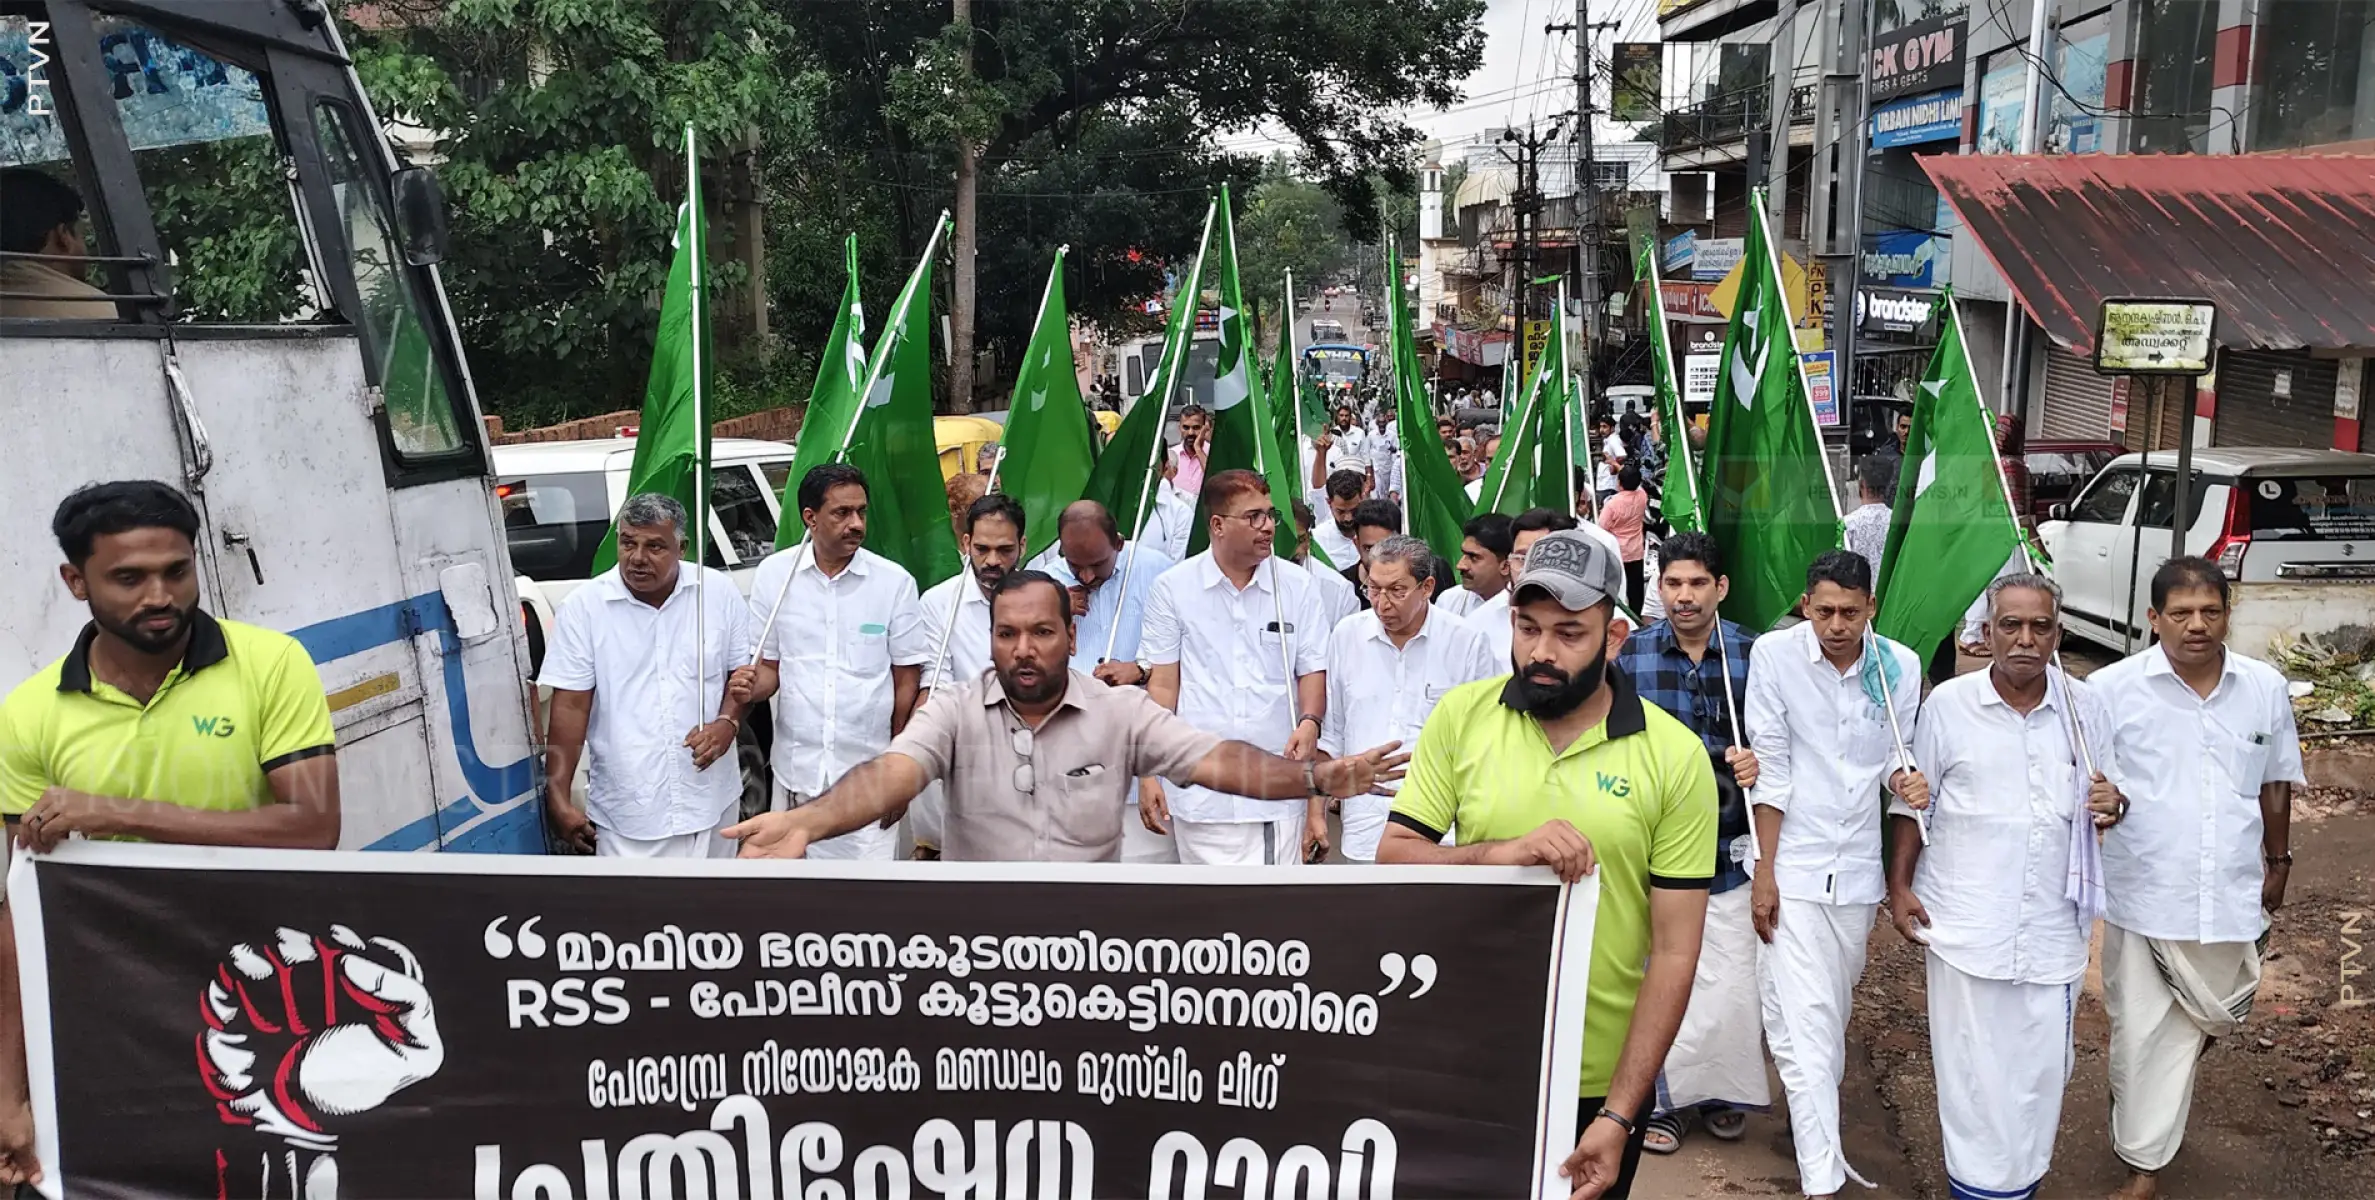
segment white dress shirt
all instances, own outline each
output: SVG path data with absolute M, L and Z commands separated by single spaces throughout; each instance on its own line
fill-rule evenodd
M 1506 672 L 1505 661 L 1495 659 L 1482 633 L 1457 617 L 1430 609 L 1424 623 L 1405 645 L 1396 649 L 1375 610 L 1356 613 L 1336 626 L 1328 647 L 1328 703 L 1319 744 L 1331 756 L 1359 752 L 1389 741 L 1401 741 L 1408 750 L 1442 695 L 1454 686 Z
M 1329 563 L 1339 570 L 1354 565 L 1360 555 L 1355 540 L 1338 529 L 1329 510 L 1322 504 L 1315 504 L 1315 514 L 1319 519 L 1312 532 L 1312 544 L 1324 553 Z
M 1276 753 L 1282 752 L 1300 717 L 1296 678 L 1325 670 L 1329 632 L 1319 592 L 1309 572 L 1273 557 L 1259 565 L 1244 590 L 1230 582 L 1207 550 L 1158 578 L 1146 616 L 1140 657 L 1153 665 L 1179 665 L 1178 714 L 1199 728 Z M 1166 792 L 1171 813 L 1182 821 L 1216 823 L 1280 821 L 1303 813 L 1303 800 L 1259 800 L 1187 785 L 1175 785 Z M 1293 678 L 1286 675 L 1278 615 L 1285 613 L 1284 656 L 1292 660 Z
M 788 792 L 819 796 L 852 767 L 883 752 L 890 740 L 894 701 L 891 667 L 926 665 L 935 651 L 913 579 L 901 566 L 862 548 L 838 576 L 826 576 L 807 546 L 768 556 L 756 570 L 750 597 L 753 631 L 762 641 L 763 657 L 781 664 L 781 686 L 772 704 L 775 732 L 772 753 L 774 779 Z M 759 630 L 789 574 L 792 580 L 773 628 Z
M 1834 904 L 1878 903 L 1886 896 L 1882 862 L 1882 786 L 1899 765 L 1889 717 L 1864 691 L 1862 654 L 1843 674 L 1824 658 L 1814 624 L 1806 622 L 1755 640 L 1744 717 L 1761 769 L 1755 804 L 1785 812 L 1774 857 L 1775 880 L 1783 897 Z M 1890 692 L 1900 730 L 1909 743 L 1916 738 L 1922 666 L 1906 646 L 1879 638 L 1900 667 Z
M 1485 638 L 1488 651 L 1504 669 L 1509 669 L 1513 639 L 1511 612 L 1512 589 L 1506 589 L 1492 598 L 1478 601 L 1463 618 Z
M 687 563 L 670 595 L 656 608 L 632 597 L 615 566 L 572 593 L 560 608 L 538 681 L 556 689 L 595 692 L 586 739 L 588 762 L 587 812 L 594 825 L 626 839 L 649 841 L 712 831 L 740 798 L 741 776 L 737 756 L 730 753 L 697 772 L 684 739 L 690 730 L 718 716 L 729 672 L 745 663 L 752 622 L 740 592 L 727 574 Z
M 1930 841 L 1919 857 L 1913 887 L 1932 923 L 1925 936 L 1932 951 L 1967 976 L 2027 984 L 2066 984 L 2081 978 L 2087 966 L 2088 942 L 2066 889 L 2074 819 L 2092 821 L 2081 803 L 2082 760 L 2069 738 L 2062 677 L 2055 676 L 2042 703 L 2024 717 L 2002 697 L 1990 671 L 1977 671 L 1940 684 L 1924 703 L 1913 757 L 1931 784 Z M 2110 725 L 2097 697 L 2081 682 L 2069 681 L 2071 701 L 2092 744 L 2097 746 Z M 1889 812 L 1910 817 L 1913 811 L 1892 796 Z
M 1151 511 L 1144 522 L 1142 536 L 1146 538 L 1150 549 L 1159 549 L 1174 563 L 1182 559 L 1193 532 L 1197 502 L 1195 498 L 1184 493 L 1167 482 L 1158 481 L 1152 491 Z
M 1340 569 L 1333 569 L 1315 560 L 1298 564 L 1312 580 L 1319 594 L 1325 628 L 1331 631 L 1343 620 L 1362 610 L 1361 598 L 1355 585 L 1344 578 Z
M 927 646 L 939 655 L 937 661 L 927 663 L 921 677 L 923 689 L 950 689 L 975 680 L 990 667 L 990 605 L 970 567 L 924 593 L 920 600 Z M 940 652 L 944 637 L 947 649 Z
M 2103 846 L 2107 919 L 2131 932 L 2163 940 L 2209 943 L 2254 942 L 2263 931 L 2260 902 L 2264 868 L 2259 789 L 2269 782 L 2305 783 L 2301 752 L 2285 677 L 2263 662 L 2226 650 L 2220 680 L 2205 701 L 2174 672 L 2162 647 L 2155 646 L 2092 674 L 2091 681 L 2112 719 L 2112 766 L 2105 769 L 2132 803 L 2127 816 L 2107 833 Z
M 1434 600 L 1434 607 L 1456 616 L 1468 616 L 1488 600 L 1465 586 L 1455 586 Z

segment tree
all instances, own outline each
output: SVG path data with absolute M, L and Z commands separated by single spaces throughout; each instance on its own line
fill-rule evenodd
M 1041 270 L 1003 271 L 991 259 L 1010 246 L 1030 247 L 1038 265 L 1056 242 L 1050 227 L 1097 228 L 1122 210 L 1202 209 L 1202 195 L 1222 179 L 1250 177 L 1254 164 L 1225 155 L 1215 143 L 1221 135 L 1274 123 L 1297 138 L 1303 170 L 1339 200 L 1353 229 L 1374 238 L 1369 174 L 1409 178 L 1408 154 L 1419 136 L 1394 115 L 1411 105 L 1449 105 L 1482 53 L 1481 0 L 973 0 L 965 29 L 954 29 L 941 6 L 890 0 L 821 4 L 767 0 L 813 52 L 828 77 L 820 109 L 820 131 L 835 152 L 865 161 L 868 179 L 911 254 L 934 213 L 953 198 L 957 143 L 973 145 L 979 161 L 982 340 L 1020 346 L 1036 299 Z M 1103 244 L 1072 238 L 1076 253 L 1120 252 L 1107 279 L 1146 285 L 1197 231 L 1192 214 L 1184 227 L 1141 225 Z M 1100 293 L 1097 267 L 1083 261 L 1084 287 L 1070 289 L 1076 309 L 1119 320 L 1152 286 L 1124 296 Z
M 1316 184 L 1280 172 L 1269 174 L 1250 194 L 1237 221 L 1239 263 L 1249 304 L 1255 311 L 1259 327 L 1261 314 L 1275 313 L 1284 275 L 1292 271 L 1299 293 L 1307 298 L 1330 277 L 1351 263 L 1352 246 L 1343 229 L 1343 211 L 1332 195 Z
M 788 30 L 760 0 L 712 0 L 694 5 L 643 0 L 454 0 L 440 5 L 350 5 L 343 15 L 369 18 L 349 33 L 359 72 L 382 112 L 437 131 L 438 172 L 453 209 L 446 279 L 481 397 L 490 409 L 522 424 L 600 413 L 630 404 L 643 386 L 683 180 L 681 130 L 692 122 L 704 148 L 703 171 L 724 173 L 755 128 L 765 150 L 780 154 L 809 143 L 811 77 Z M 747 271 L 729 258 L 732 221 L 713 225 L 711 295 L 727 313 Z

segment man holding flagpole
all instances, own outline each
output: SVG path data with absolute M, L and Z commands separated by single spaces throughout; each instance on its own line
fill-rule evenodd
M 733 846 L 716 832 L 737 819 L 742 777 L 734 747 L 754 681 L 738 667 L 750 639 L 750 616 L 730 578 L 711 568 L 685 564 L 687 512 L 674 498 L 646 492 L 629 498 L 615 524 L 618 563 L 571 594 L 559 609 L 539 681 L 553 689 L 545 756 L 547 813 L 562 843 L 604 857 L 659 858 L 732 857 Z M 585 810 L 579 810 L 571 797 L 580 757 L 591 752 Z M 696 710 L 708 718 L 680 737 L 675 734 Z M 711 577 L 694 587 L 696 574 Z
M 2060 641 L 2059 588 L 2040 575 L 2022 574 L 2001 578 L 1987 589 L 1991 667 L 1941 684 L 1929 697 L 1914 742 L 1914 756 L 1936 784 L 1926 840 L 1917 815 L 1900 800 L 1890 805 L 1889 907 L 1897 932 L 1927 950 L 1927 1005 L 1946 1168 L 1951 1195 L 2022 1200 L 2034 1196 L 2048 1168 L 2074 1062 L 2073 1017 L 2101 892 L 2090 906 L 2070 886 L 2100 829 L 2116 824 L 2127 805 L 2116 786 L 2091 771 L 2096 756 L 2086 743 L 2108 732 L 2109 718 L 2087 686 L 2051 668 Z
M 1201 729 L 1296 759 L 1312 761 L 1325 716 L 1328 628 L 1317 589 L 1306 571 L 1275 556 L 1276 529 L 1282 515 L 1263 476 L 1248 469 L 1218 471 L 1206 481 L 1202 499 L 1208 522 L 1209 548 L 1157 579 L 1147 610 L 1141 656 L 1151 665 L 1148 694 Z M 1296 866 L 1327 850 L 1326 798 L 1316 795 L 1308 802 L 1267 800 L 1186 784 L 1171 790 L 1152 776 L 1140 782 L 1141 819 L 1148 830 L 1172 836 L 1183 864 Z
M 1881 863 L 1883 782 L 1917 811 L 1928 804 L 1927 782 L 1909 763 L 1903 740 L 1913 734 L 1919 702 L 1919 661 L 1903 645 L 1871 636 L 1872 584 L 1869 564 L 1849 550 L 1829 550 L 1806 568 L 1802 623 L 1757 639 L 1752 650 L 1745 720 L 1761 773 L 1753 810 L 1759 853 L 1750 893 L 1752 922 L 1761 940 L 1759 975 L 1765 1031 L 1787 1098 L 1802 1192 L 1810 1198 L 1835 1196 L 1848 1178 L 1867 1183 L 1846 1161 L 1840 1137 L 1839 1098 L 1852 993 L 1863 972 L 1869 935 L 1886 888 Z
M 979 678 L 990 666 L 990 598 L 1000 581 L 1019 566 L 1025 539 L 1026 516 L 1021 503 L 1003 492 L 986 494 L 971 502 L 962 516 L 963 532 L 959 544 L 968 568 L 922 594 L 921 605 L 938 653 L 925 667 L 917 707 L 933 695 Z M 917 858 L 938 858 L 942 848 L 946 809 L 945 792 L 936 784 L 926 788 L 910 807 L 909 826 Z
M 1739 726 L 1739 712 L 1744 709 L 1754 637 L 1744 628 L 1717 615 L 1729 588 L 1719 549 L 1707 535 L 1689 532 L 1667 539 L 1657 584 L 1666 617 L 1627 639 L 1616 662 L 1642 696 L 1698 734 L 1711 760 L 1718 796 L 1717 840 L 1704 937 L 1690 1003 L 1661 1074 L 1658 1109 L 1647 1126 L 1645 1149 L 1657 1154 L 1679 1150 L 1694 1111 L 1714 1136 L 1729 1141 L 1743 1136 L 1747 1111 L 1770 1106 L 1756 974 L 1758 940 L 1750 914 L 1750 826 L 1746 793 L 1758 783 L 1758 762 Z
M 935 653 L 913 578 L 901 566 L 865 548 L 870 492 L 864 473 L 846 464 L 830 463 L 811 469 L 798 485 L 798 511 L 810 534 L 806 547 L 769 556 L 758 567 L 750 598 L 758 650 L 752 702 L 782 694 L 773 707 L 774 812 L 811 803 L 852 767 L 880 753 L 914 713 L 923 667 Z M 890 861 L 897 843 L 892 831 L 868 827 L 810 846 L 810 857 Z

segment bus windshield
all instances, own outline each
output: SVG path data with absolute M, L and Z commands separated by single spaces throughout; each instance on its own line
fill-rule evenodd
M 1304 351 L 1307 372 L 1326 382 L 1357 381 L 1366 375 L 1368 357 L 1366 351 L 1356 347 L 1344 346 L 1313 346 Z

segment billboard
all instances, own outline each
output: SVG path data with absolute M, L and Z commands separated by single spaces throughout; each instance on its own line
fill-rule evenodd
M 1964 14 L 1959 13 L 1915 22 L 1871 37 L 1869 99 L 1875 102 L 1961 85 L 1964 74 L 1966 47 Z
M 1940 141 L 1953 141 L 1960 137 L 1965 95 L 1960 87 L 1950 89 L 1899 99 L 1874 107 L 1871 117 L 1871 143 L 1874 149 L 1886 149 Z
M 1658 119 L 1661 103 L 1663 50 L 1662 43 L 1619 42 L 1613 45 L 1611 115 L 1614 120 L 1626 122 L 1644 122 Z

